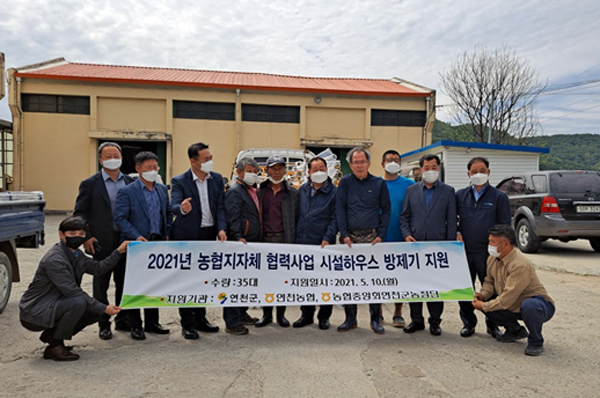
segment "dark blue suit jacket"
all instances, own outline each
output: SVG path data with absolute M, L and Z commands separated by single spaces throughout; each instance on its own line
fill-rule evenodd
M 194 240 L 199 239 L 199 235 L 202 217 L 202 210 L 197 186 L 193 179 L 192 171 L 189 170 L 175 177 L 171 181 L 171 191 L 172 213 L 175 217 L 170 235 L 171 239 L 176 240 Z M 208 193 L 211 213 L 217 230 L 222 230 L 227 231 L 227 224 L 225 208 L 225 193 L 223 179 L 219 173 L 214 172 L 210 172 L 211 178 L 208 178 Z M 191 198 L 192 211 L 184 215 L 181 211 L 181 202 L 187 198 Z
M 403 238 L 411 236 L 418 241 L 456 240 L 457 226 L 457 216 L 455 192 L 454 188 L 440 181 L 437 182 L 429 208 L 427 210 L 423 191 L 424 187 L 424 181 L 418 183 L 410 186 L 406 190 L 402 211 L 400 217 L 400 221 Z
M 121 231 L 121 240 L 135 240 L 141 236 L 148 239 L 150 235 L 150 218 L 149 209 L 145 199 L 143 191 L 139 181 L 135 181 L 118 191 L 115 209 L 115 222 L 119 227 Z M 170 205 L 168 195 L 167 188 L 164 184 L 155 183 L 154 188 L 158 193 L 160 202 L 161 224 L 161 232 L 162 238 L 166 240 L 172 223 L 172 218 Z

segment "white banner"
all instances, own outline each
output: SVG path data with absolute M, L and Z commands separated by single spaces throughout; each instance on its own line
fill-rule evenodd
M 385 303 L 389 302 L 473 300 L 474 294 L 463 245 L 456 241 L 446 241 L 405 243 L 355 244 L 350 248 L 345 245 L 330 245 L 323 247 L 306 245 L 204 241 L 174 241 L 168 242 L 132 242 L 128 248 L 122 308 L 190 307 L 209 306 L 251 306 Z

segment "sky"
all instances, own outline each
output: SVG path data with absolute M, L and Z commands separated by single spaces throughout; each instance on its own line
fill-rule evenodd
M 449 100 L 440 84 L 440 74 L 447 70 L 460 54 L 474 50 L 476 46 L 484 46 L 491 50 L 506 47 L 528 62 L 537 71 L 540 82 L 553 88 L 574 83 L 599 80 L 592 84 L 581 85 L 569 90 L 551 91 L 540 97 L 536 107 L 543 134 L 600 133 L 600 5 L 597 0 L 580 0 L 569 2 L 554 0 L 424 1 L 420 0 L 318 1 L 181 0 L 145 1 L 119 0 L 88 1 L 56 0 L 3 0 L 0 15 L 0 52 L 5 52 L 7 68 L 27 65 L 61 57 L 71 62 L 252 72 L 321 77 L 400 78 L 437 90 L 438 118 L 453 123 Z M 0 119 L 11 120 L 7 97 L 0 101 Z

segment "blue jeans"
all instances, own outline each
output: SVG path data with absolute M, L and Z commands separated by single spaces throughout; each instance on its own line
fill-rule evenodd
M 523 320 L 529 332 L 528 344 L 534 346 L 542 346 L 544 342 L 542 334 L 542 325 L 553 317 L 555 312 L 555 308 L 553 304 L 545 299 L 541 296 L 536 296 L 525 299 L 522 303 L 518 314 L 508 310 L 498 310 L 485 313 L 488 318 L 499 325 L 511 330 L 519 330 L 521 326 L 517 320 Z

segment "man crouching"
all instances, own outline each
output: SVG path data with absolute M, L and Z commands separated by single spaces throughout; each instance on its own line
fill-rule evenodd
M 482 285 L 480 292 L 475 294 L 475 300 L 471 303 L 475 309 L 482 310 L 488 318 L 497 324 L 506 328 L 505 334 L 495 337 L 499 342 L 512 342 L 528 337 L 528 344 L 524 353 L 531 356 L 540 355 L 543 351 L 542 325 L 553 317 L 555 310 L 554 302 L 538 278 L 531 262 L 515 247 L 516 239 L 513 229 L 508 225 L 501 224 L 493 227 L 489 232 L 489 242 L 488 251 L 490 255 L 487 261 L 487 274 Z M 527 328 L 521 326 L 518 320 L 523 320 Z
M 99 262 L 84 255 L 78 248 L 86 239 L 87 224 L 81 217 L 68 217 L 59 224 L 60 242 L 53 246 L 44 256 L 40 262 L 33 280 L 21 299 L 19 306 L 21 324 L 30 331 L 43 331 L 39 339 L 48 345 L 43 354 L 44 359 L 51 359 L 57 361 L 71 361 L 79 359 L 79 355 L 72 352 L 64 344 L 64 340 L 69 340 L 85 327 L 99 321 L 103 314 L 115 315 L 122 309 L 112 304 L 106 305 L 91 297 L 80 288 L 83 273 L 98 276 L 108 272 L 118 264 L 122 254 L 126 252 L 128 241 L 123 242 L 109 257 Z

